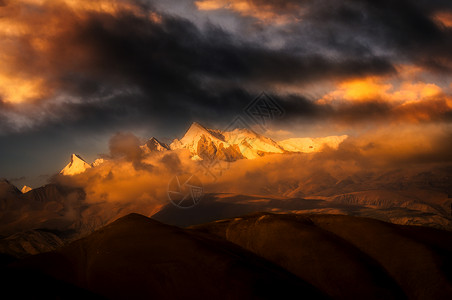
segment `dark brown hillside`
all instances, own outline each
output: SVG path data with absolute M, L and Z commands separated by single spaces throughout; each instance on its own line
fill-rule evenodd
M 201 231 L 215 234 L 239 245 L 287 269 L 337 299 L 386 299 L 390 298 L 429 299 L 449 299 L 452 295 L 452 279 L 448 270 L 450 265 L 452 233 L 438 230 L 395 225 L 371 219 L 334 215 L 293 215 L 261 213 L 253 215 L 191 227 Z
M 14 263 L 11 268 L 25 272 L 40 272 L 64 282 L 110 299 L 286 299 L 291 295 L 300 295 L 301 298 L 314 299 L 322 298 L 321 294 L 297 277 L 281 268 L 229 242 L 164 224 L 137 214 L 132 214 L 120 219 L 83 239 L 76 241 L 58 251 L 39 255 Z

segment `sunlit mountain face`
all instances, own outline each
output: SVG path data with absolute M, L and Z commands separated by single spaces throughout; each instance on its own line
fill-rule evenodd
M 38 283 L 47 286 L 65 282 L 52 296 L 64 298 L 67 292 L 83 296 L 180 298 L 184 295 L 221 298 L 274 298 L 277 287 L 305 291 L 314 298 L 354 299 L 363 298 L 452 299 L 451 261 L 452 189 L 452 2 L 440 0 L 420 1 L 317 0 L 0 0 L 0 274 L 19 274 L 31 266 L 50 278 Z M 182 282 L 181 272 L 193 269 L 193 255 L 170 257 L 183 234 L 189 249 L 204 249 L 206 257 L 223 257 L 228 262 L 216 270 L 196 271 L 227 282 L 235 288 L 192 290 L 200 282 Z M 120 283 L 124 277 L 113 278 L 119 290 L 106 289 L 114 255 L 120 256 L 136 282 Z M 101 266 L 91 283 L 84 263 L 75 249 L 83 249 Z M 126 236 L 132 244 L 107 259 L 91 249 L 102 249 L 106 253 L 119 246 L 109 241 Z M 57 264 L 60 256 L 73 268 L 75 274 L 64 276 L 47 265 Z M 158 293 L 153 296 L 142 284 L 157 280 L 166 284 L 154 284 Z M 143 241 L 143 249 L 134 248 L 143 238 L 142 232 L 164 240 Z M 232 272 L 227 253 L 234 253 L 240 267 Z M 268 279 L 282 283 L 273 290 L 262 292 Z M 350 277 L 344 276 L 333 265 L 350 269 Z M 400 264 L 391 263 L 386 253 L 395 253 Z M 236 287 L 231 273 L 243 279 Z M 399 274 L 415 274 L 408 281 Z M 332 276 L 342 283 L 338 284 L 326 280 Z M 36 254 L 56 250 L 43 258 Z M 426 276 L 423 265 L 435 276 Z M 342 257 L 339 264 L 330 257 Z M 282 245 L 280 251 L 269 244 Z M 164 245 L 153 253 L 154 245 Z M 258 293 L 249 286 L 260 286 Z

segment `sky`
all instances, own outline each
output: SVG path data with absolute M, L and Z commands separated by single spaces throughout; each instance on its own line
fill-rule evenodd
M 313 137 L 348 134 L 361 149 L 373 149 L 382 156 L 414 163 L 452 162 L 452 2 L 447 0 L 381 0 L 317 0 L 231 0 L 0 0 L 0 176 L 15 182 L 41 182 L 64 167 L 74 152 L 91 161 L 108 151 L 110 138 L 119 132 L 132 133 L 143 141 L 153 136 L 167 142 L 180 137 L 194 120 L 210 128 L 225 128 L 259 93 L 266 92 L 285 110 L 285 115 L 268 126 L 266 135 L 276 140 L 294 137 Z

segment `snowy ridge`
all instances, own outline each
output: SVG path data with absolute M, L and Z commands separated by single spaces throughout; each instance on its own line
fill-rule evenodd
M 245 158 L 248 159 L 254 159 L 267 154 L 280 154 L 292 152 L 296 152 L 307 153 L 323 151 L 326 147 L 337 149 L 339 146 L 348 136 L 333 136 L 318 138 L 294 138 L 278 142 L 247 129 L 235 129 L 231 131 L 223 132 L 218 130 L 208 129 L 195 121 L 189 128 L 181 139 L 175 139 L 169 146 L 160 142 L 154 138 L 150 139 L 147 144 L 140 147 L 147 153 L 157 151 L 162 151 L 184 149 L 189 150 L 194 160 L 211 159 L 218 159 L 232 161 Z
M 261 156 L 267 153 L 285 153 L 284 149 L 277 143 L 271 139 L 246 129 L 236 129 L 229 132 L 225 132 L 224 136 L 226 140 L 233 144 L 237 144 L 243 156 L 248 159 L 253 159 Z
M 181 149 L 183 148 L 186 149 L 195 150 L 200 140 L 204 137 L 208 138 L 208 139 L 216 144 L 225 143 L 223 136 L 217 131 L 212 130 L 208 129 L 196 122 L 194 122 L 189 128 L 184 135 L 181 140 L 175 139 L 170 145 L 170 150 Z
M 165 151 L 169 150 L 169 146 L 167 144 L 163 143 L 162 143 L 154 137 L 153 137 L 147 141 L 145 145 L 140 146 L 143 152 L 148 153 L 156 151 Z
M 327 148 L 338 149 L 339 145 L 348 137 L 347 135 L 316 138 L 293 138 L 277 142 L 269 138 L 247 129 L 236 129 L 225 132 L 218 130 L 209 129 L 194 121 L 181 139 L 176 139 L 169 145 L 161 142 L 153 137 L 140 147 L 144 154 L 183 149 L 189 150 L 192 160 L 210 160 L 215 159 L 227 161 L 235 161 L 241 159 L 254 159 L 269 154 L 284 154 L 293 152 L 304 153 L 320 152 Z M 71 161 L 59 174 L 72 176 L 85 172 L 88 168 L 96 167 L 106 162 L 106 160 L 101 158 L 96 160 L 90 165 L 79 156 L 74 153 L 71 157 Z
M 170 149 L 174 150 L 179 149 L 188 149 L 192 155 L 194 159 L 214 158 L 223 160 L 232 161 L 243 158 L 252 159 L 259 157 L 267 153 L 284 153 L 284 149 L 274 141 L 268 138 L 246 129 L 237 129 L 227 132 L 222 132 L 218 130 L 208 129 L 198 123 L 194 122 L 190 127 L 185 134 L 180 140 L 176 139 L 170 144 Z

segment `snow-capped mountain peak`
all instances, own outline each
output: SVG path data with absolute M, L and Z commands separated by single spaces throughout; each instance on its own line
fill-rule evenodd
M 25 185 L 24 185 L 22 189 L 21 188 L 21 192 L 25 194 L 26 193 L 32 190 L 32 188 Z
M 275 141 L 247 129 L 236 129 L 224 132 L 207 128 L 198 123 L 194 122 L 179 141 L 177 138 L 170 146 L 171 150 L 182 149 L 188 149 L 195 159 L 215 158 L 216 159 L 231 161 L 244 158 L 253 159 L 268 153 L 284 153 L 284 149 L 278 145 Z
M 193 159 L 217 159 L 231 161 L 243 158 L 238 148 L 234 145 L 230 145 L 225 139 L 221 131 L 208 129 L 195 121 L 180 140 L 176 139 L 171 143 L 170 148 L 171 150 L 184 149 L 188 149 L 192 155 Z
M 164 143 L 161 142 L 154 137 L 153 137 L 147 141 L 145 145 L 139 147 L 146 153 L 154 152 L 157 151 L 161 152 L 162 151 L 166 151 L 170 149 L 168 145 Z
M 225 143 L 224 138 L 221 134 L 220 131 L 208 129 L 197 122 L 193 122 L 182 138 L 179 140 L 174 140 L 170 147 L 172 148 L 170 149 L 189 148 L 195 146 L 198 142 L 203 136 L 217 143 Z
M 200 159 L 212 158 L 231 161 L 243 158 L 254 159 L 267 154 L 279 154 L 293 152 L 301 152 L 305 153 L 321 151 L 327 147 L 336 149 L 348 136 L 334 136 L 319 138 L 295 138 L 278 142 L 247 129 L 235 129 L 223 132 L 218 130 L 208 129 L 195 121 L 180 140 L 176 139 L 169 145 L 169 149 L 173 150 L 182 149 L 188 149 L 192 155 L 193 159 L 199 160 Z
M 80 156 L 76 154 L 72 154 L 71 158 L 71 162 L 62 170 L 61 170 L 60 174 L 68 176 L 76 175 L 84 172 L 92 166 L 85 161 Z
M 235 129 L 228 132 L 224 132 L 224 138 L 231 144 L 238 145 L 240 151 L 245 158 L 252 159 L 259 157 L 266 153 L 284 153 L 285 151 L 278 143 L 269 138 L 266 137 L 247 129 Z

